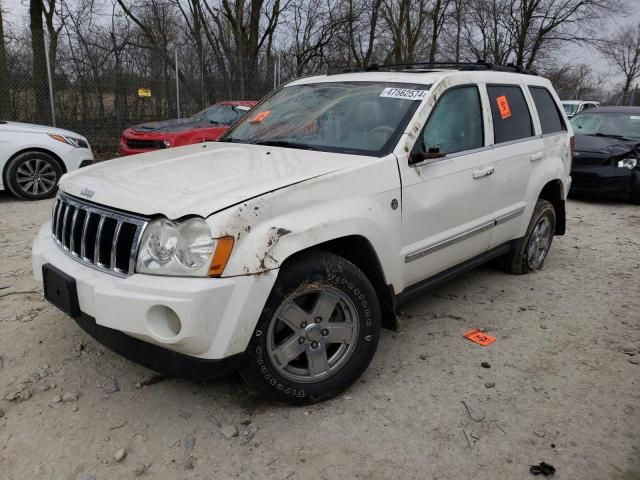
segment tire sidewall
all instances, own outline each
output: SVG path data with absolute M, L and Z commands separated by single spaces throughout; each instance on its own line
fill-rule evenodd
M 522 259 L 522 266 L 524 271 L 531 272 L 542 268 L 552 245 L 556 223 L 556 215 L 552 204 L 547 201 L 539 201 L 537 204 L 525 237 L 525 241 L 523 246 Z M 531 268 L 528 262 L 528 255 L 527 255 L 529 244 L 531 241 L 534 230 L 540 219 L 545 216 L 549 219 L 552 233 L 544 258 L 538 267 L 534 269 Z
M 366 276 L 352 264 L 343 258 L 328 252 L 313 252 L 282 270 L 266 303 L 246 352 L 245 361 L 240 374 L 261 394 L 273 400 L 294 403 L 311 403 L 335 396 L 357 380 L 366 369 L 374 354 L 379 340 L 381 327 L 381 316 L 379 304 L 375 291 Z M 347 362 L 336 372 L 329 377 L 316 383 L 299 383 L 283 377 L 271 362 L 267 349 L 268 336 L 267 331 L 277 309 L 292 295 L 316 288 L 320 285 L 331 286 L 346 294 L 353 304 L 357 312 L 359 324 L 357 343 Z
M 16 196 L 23 199 L 34 200 L 39 200 L 49 198 L 55 195 L 59 181 L 63 173 L 62 169 L 57 161 L 49 155 L 43 152 L 26 152 L 17 156 L 9 162 L 6 177 L 7 185 L 10 191 Z M 17 171 L 22 164 L 33 159 L 37 159 L 45 161 L 51 165 L 56 174 L 56 184 L 52 190 L 47 193 L 35 195 L 22 190 L 17 183 Z

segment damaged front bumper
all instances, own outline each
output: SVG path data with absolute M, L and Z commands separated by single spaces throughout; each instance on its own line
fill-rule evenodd
M 637 168 L 633 169 L 623 168 L 615 166 L 601 166 L 595 165 L 581 166 L 573 164 L 571 175 L 573 180 L 571 190 L 571 194 L 580 195 L 595 196 L 614 199 L 626 199 L 636 189 L 640 188 L 640 172 Z
M 41 229 L 33 244 L 33 272 L 36 280 L 43 281 L 43 267 L 72 281 L 76 308 L 70 310 L 70 314 L 90 335 L 124 356 L 154 369 L 167 372 L 167 368 L 158 368 L 163 364 L 169 365 L 172 375 L 189 376 L 189 365 L 205 364 L 241 355 L 246 349 L 256 324 L 277 277 L 278 270 L 272 270 L 259 275 L 250 275 L 225 278 L 194 278 L 170 277 L 136 274 L 123 278 L 96 270 L 75 260 L 60 248 L 51 235 L 51 227 L 48 222 Z

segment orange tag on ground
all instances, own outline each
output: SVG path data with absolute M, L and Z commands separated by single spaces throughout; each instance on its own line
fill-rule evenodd
M 462 335 L 466 338 L 470 340 L 483 346 L 486 346 L 492 343 L 497 339 L 477 329 L 472 330 L 467 332 Z
M 501 117 L 503 120 L 509 118 L 512 114 L 506 96 L 502 95 L 502 96 L 496 98 L 496 100 L 500 113 Z
M 253 117 L 250 121 L 250 123 L 256 123 L 261 122 L 269 116 L 270 112 L 270 110 L 266 111 L 259 112 L 255 117 Z

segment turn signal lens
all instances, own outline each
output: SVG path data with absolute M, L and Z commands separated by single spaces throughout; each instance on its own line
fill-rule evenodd
M 234 244 L 234 237 L 230 236 L 218 238 L 214 254 L 208 271 L 208 275 L 214 277 L 219 277 L 223 272 L 230 257 Z

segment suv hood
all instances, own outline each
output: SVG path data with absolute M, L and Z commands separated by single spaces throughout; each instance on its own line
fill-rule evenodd
M 198 215 L 204 217 L 251 198 L 300 182 L 369 161 L 370 157 L 264 146 L 212 142 L 158 151 L 106 161 L 66 174 L 60 182 L 60 189 L 69 194 L 103 205 L 147 216 L 161 214 L 171 219 L 177 219 L 186 215 Z

